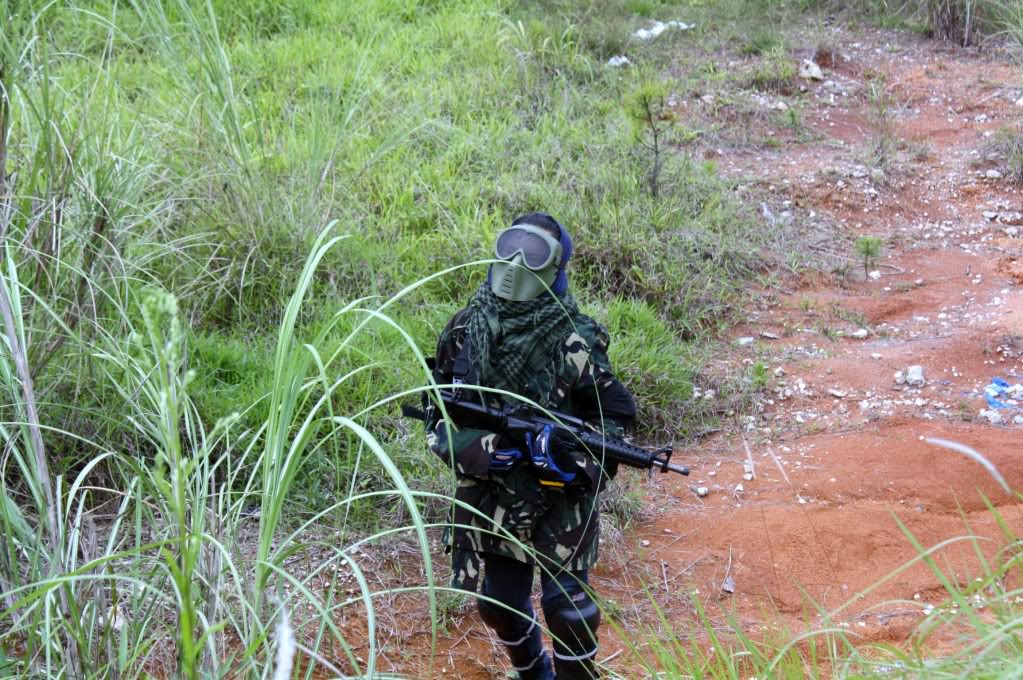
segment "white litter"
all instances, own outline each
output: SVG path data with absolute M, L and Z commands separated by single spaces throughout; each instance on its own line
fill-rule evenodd
M 609 59 L 606 65 L 610 67 L 615 67 L 631 65 L 631 63 L 627 56 L 622 55 L 618 56 L 614 56 Z
M 655 21 L 652 27 L 648 29 L 640 29 L 635 32 L 634 36 L 641 40 L 650 40 L 657 37 L 665 31 L 672 28 L 680 30 L 689 30 L 695 27 L 686 23 L 674 20 L 666 22 Z

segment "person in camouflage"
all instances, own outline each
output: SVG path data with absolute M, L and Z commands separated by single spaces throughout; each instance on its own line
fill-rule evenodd
M 457 481 L 452 528 L 446 537 L 452 554 L 453 586 L 476 594 L 482 573 L 482 597 L 477 600 L 481 619 L 498 634 L 520 679 L 566 680 L 599 678 L 595 663 L 600 615 L 588 589 L 588 572 L 598 558 L 599 494 L 616 470 L 615 464 L 553 440 L 548 429 L 517 446 L 499 434 L 449 423 L 432 407 L 426 416 L 430 449 L 453 467 Z M 439 384 L 465 383 L 503 390 L 547 408 L 580 417 L 610 436 L 622 437 L 636 415 L 633 397 L 614 376 L 607 355 L 609 336 L 604 328 L 580 311 L 568 288 L 566 268 L 573 247 L 567 231 L 549 215 L 532 212 L 517 219 L 497 237 L 497 261 L 491 266 L 487 281 L 442 330 L 437 348 L 435 378 Z M 545 651 L 530 597 L 535 569 L 540 568 L 543 613 L 553 640 L 553 666 Z M 473 391 L 498 407 L 507 396 Z

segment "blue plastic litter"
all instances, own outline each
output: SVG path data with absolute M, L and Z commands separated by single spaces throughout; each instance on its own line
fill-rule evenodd
M 1000 400 L 1010 396 L 1009 390 L 1012 386 L 1000 377 L 994 377 L 991 382 L 984 390 L 987 403 L 990 408 L 999 409 L 1008 409 L 1019 410 L 1019 407 Z

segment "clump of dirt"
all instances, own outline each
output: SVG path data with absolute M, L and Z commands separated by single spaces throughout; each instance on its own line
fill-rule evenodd
M 1015 284 L 1019 285 L 1023 285 L 1023 260 L 1016 257 L 1007 257 L 999 260 L 997 268 L 998 272 L 1012 279 Z

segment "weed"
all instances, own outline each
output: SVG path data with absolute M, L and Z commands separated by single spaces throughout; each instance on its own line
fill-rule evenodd
M 758 29 L 743 42 L 739 49 L 740 53 L 744 55 L 758 55 L 774 51 L 783 49 L 783 37 L 776 32 L 765 29 Z
M 930 34 L 934 37 L 963 46 L 969 46 L 978 40 L 979 36 L 978 26 L 984 5 L 981 0 L 923 0 L 921 9 L 926 13 L 927 23 Z
M 1023 182 L 1023 124 L 1014 129 L 1005 128 L 998 133 L 994 146 L 1005 159 L 1006 173 L 1009 178 L 1017 182 Z
M 750 369 L 750 382 L 753 389 L 758 391 L 766 388 L 769 383 L 769 369 L 767 365 L 762 362 L 755 362 Z
M 866 161 L 869 166 L 887 175 L 898 148 L 895 130 L 893 107 L 895 103 L 887 88 L 887 76 L 882 73 L 875 73 L 867 82 L 867 95 L 870 106 L 870 120 L 874 136 L 869 148 Z
M 867 323 L 865 315 L 861 312 L 849 309 L 836 302 L 832 302 L 830 309 L 830 313 L 834 317 L 856 326 L 862 327 L 866 327 Z
M 774 49 L 767 53 L 762 61 L 758 63 L 748 77 L 748 86 L 759 91 L 772 92 L 786 95 L 790 94 L 795 90 L 795 86 L 797 70 L 794 62 L 781 47 Z

